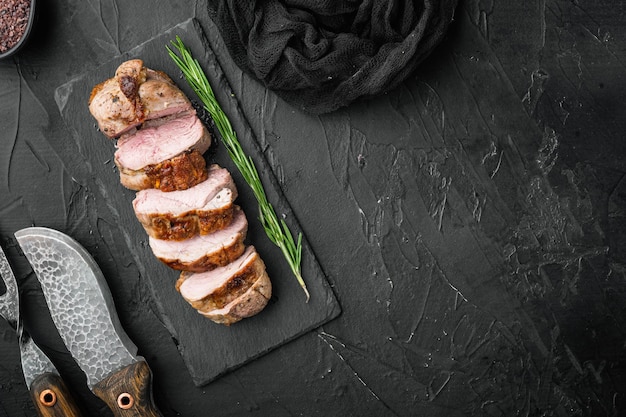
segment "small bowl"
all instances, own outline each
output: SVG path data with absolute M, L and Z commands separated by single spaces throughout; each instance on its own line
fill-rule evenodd
M 21 49 L 25 44 L 31 32 L 34 25 L 35 17 L 36 0 L 31 0 L 29 13 L 28 20 L 25 30 L 18 42 L 10 49 L 0 54 L 0 60 L 11 57 Z

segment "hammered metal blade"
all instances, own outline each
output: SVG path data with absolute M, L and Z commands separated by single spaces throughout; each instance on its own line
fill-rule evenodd
M 137 348 L 127 336 L 120 323 L 105 279 L 98 265 L 88 252 L 75 240 L 59 231 L 42 227 L 30 227 L 14 233 L 18 242 L 31 265 L 40 283 L 54 322 L 66 346 L 87 377 L 87 381 L 90 388 L 110 374 L 139 360 L 136 354 Z
M 17 323 L 19 316 L 19 300 L 17 283 L 9 263 L 2 248 L 0 248 L 0 275 L 2 277 L 6 290 L 4 294 L 0 296 L 0 314 L 15 330 L 17 327 Z
M 11 326 L 16 332 L 19 344 L 22 368 L 27 387 L 30 388 L 33 381 L 38 376 L 48 372 L 58 374 L 58 372 L 55 367 L 49 359 L 34 342 L 28 333 L 23 328 L 19 312 L 19 293 L 16 279 L 4 252 L 0 246 L 0 274 L 6 287 L 6 291 L 0 298 L 0 314 Z

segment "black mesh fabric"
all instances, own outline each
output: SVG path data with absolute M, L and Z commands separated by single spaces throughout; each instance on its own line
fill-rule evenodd
M 241 69 L 251 74 L 289 103 L 307 112 L 317 114 L 326 113 L 344 106 L 361 97 L 373 97 L 393 88 L 406 79 L 442 39 L 453 18 L 457 0 L 325 0 L 317 1 L 295 0 L 209 0 L 209 15 L 218 28 L 233 59 Z

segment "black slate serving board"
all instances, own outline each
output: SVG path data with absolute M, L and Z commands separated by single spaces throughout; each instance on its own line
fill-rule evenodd
M 120 63 L 128 59 L 141 58 L 148 67 L 167 72 L 195 104 L 199 104 L 197 97 L 188 86 L 166 51 L 166 46 L 179 35 L 202 65 L 215 91 L 216 96 L 236 131 L 244 149 L 253 159 L 270 200 L 279 216 L 283 217 L 295 233 L 301 230 L 268 163 L 239 107 L 237 98 L 233 96 L 225 76 L 198 23 L 191 19 L 95 69 L 61 86 L 56 90 L 55 99 L 65 121 L 72 131 L 78 148 L 86 166 L 85 170 L 102 193 L 123 231 L 118 245 L 126 245 L 143 278 L 148 282 L 162 319 L 178 343 L 179 350 L 196 385 L 203 385 L 338 316 L 341 310 L 331 288 L 307 241 L 303 237 L 303 275 L 312 297 L 306 304 L 304 293 L 293 276 L 279 249 L 268 240 L 258 219 L 258 209 L 251 191 L 228 156 L 215 131 L 209 122 L 208 126 L 213 134 L 213 144 L 206 155 L 208 163 L 217 163 L 229 169 L 239 189 L 238 203 L 247 215 L 249 223 L 247 243 L 255 246 L 264 260 L 273 285 L 273 296 L 268 305 L 260 314 L 228 327 L 216 324 L 202 317 L 184 301 L 174 286 L 179 273 L 168 268 L 154 257 L 147 243 L 147 235 L 134 216 L 131 203 L 135 193 L 122 187 L 113 161 L 114 143 L 96 129 L 95 121 L 89 113 L 87 103 L 91 89 L 98 83 L 112 76 Z

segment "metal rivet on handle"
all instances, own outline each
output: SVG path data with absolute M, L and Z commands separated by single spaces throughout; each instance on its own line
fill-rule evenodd
M 118 407 L 121 409 L 125 409 L 123 410 L 129 409 L 133 406 L 134 402 L 134 399 L 132 395 L 128 393 L 123 393 L 118 396 L 117 401 Z
M 49 389 L 45 389 L 47 390 L 42 391 L 39 396 L 39 400 L 43 405 L 47 407 L 51 407 L 55 405 L 57 398 L 56 393 Z

